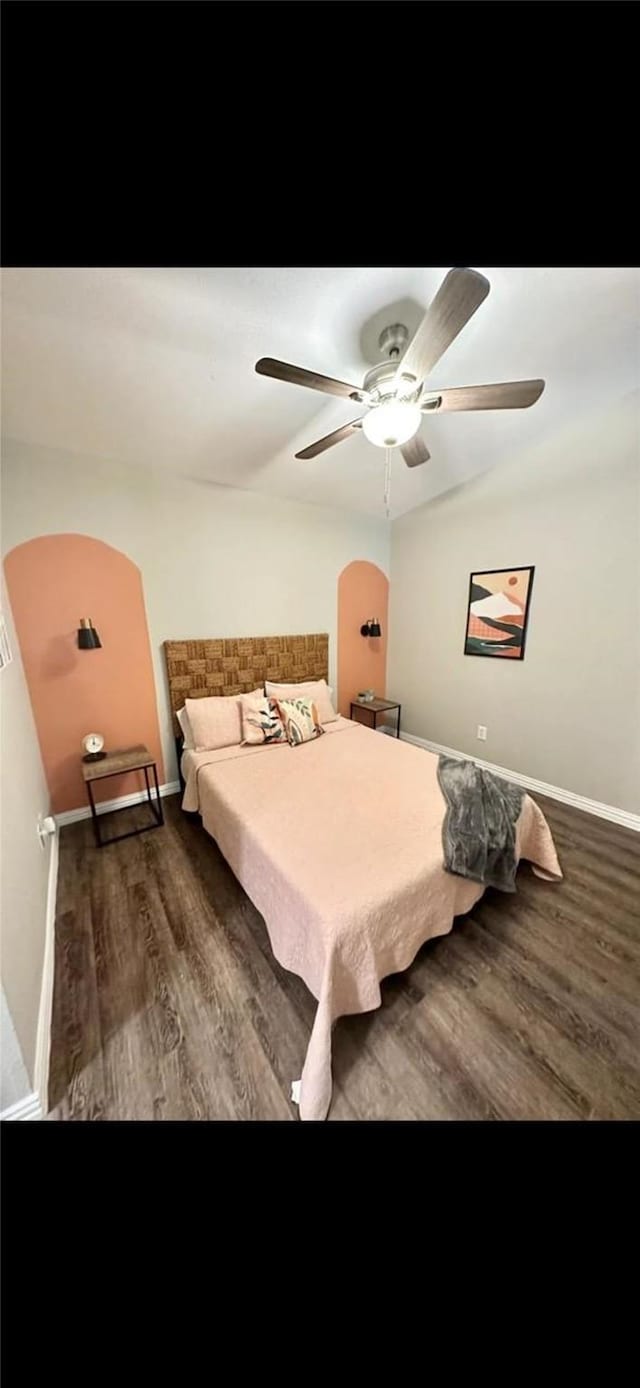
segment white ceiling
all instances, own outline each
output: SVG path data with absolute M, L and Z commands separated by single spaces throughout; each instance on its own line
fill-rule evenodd
M 352 268 L 12 269 L 3 270 L 3 435 L 83 455 L 163 468 L 183 476 L 340 506 L 382 517 L 384 453 L 358 435 L 311 461 L 295 461 L 295 451 L 358 415 L 357 405 L 254 374 L 254 362 L 265 354 L 358 384 L 375 359 L 380 328 L 401 318 L 413 332 L 448 268 Z M 529 410 L 444 415 L 421 426 L 433 458 L 425 466 L 409 471 L 396 451 L 392 462 L 392 515 L 398 515 L 489 468 L 638 387 L 639 372 L 640 276 L 637 269 L 474 268 L 491 280 L 490 295 L 434 369 L 430 389 L 543 376 L 548 384 L 540 401 Z

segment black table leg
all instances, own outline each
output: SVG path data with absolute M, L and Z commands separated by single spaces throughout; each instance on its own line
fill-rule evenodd
M 160 795 L 157 774 L 157 770 L 155 762 L 153 764 L 153 769 L 156 797 L 156 816 L 159 826 L 164 824 L 162 804 Z
M 92 785 L 91 781 L 87 781 L 87 786 L 93 823 L 94 834 L 97 846 L 102 847 L 102 842 L 99 829 L 98 817 L 93 795 Z
M 398 740 L 400 737 L 400 727 L 401 707 L 402 706 L 398 705 L 397 716 L 397 729 L 396 736 Z
M 154 820 L 158 825 L 162 825 L 164 822 L 158 783 L 156 766 L 154 762 L 153 769 L 156 795 L 155 802 L 152 798 L 149 777 L 149 767 L 145 765 L 144 770 L 148 801 Z

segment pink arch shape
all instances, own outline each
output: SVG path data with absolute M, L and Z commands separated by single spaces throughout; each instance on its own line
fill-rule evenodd
M 10 550 L 4 561 L 6 580 L 54 814 L 87 805 L 81 770 L 82 738 L 90 731 L 103 733 L 107 750 L 143 742 L 156 757 L 159 781 L 165 781 L 152 659 L 140 569 L 126 555 L 102 541 L 78 533 L 40 536 Z M 111 799 L 144 788 L 144 781 L 137 772 L 97 784 L 96 800 Z M 78 649 L 76 633 L 80 617 L 90 616 L 99 634 L 103 648 L 87 651 Z
M 386 692 L 386 672 L 389 581 L 381 569 L 369 561 L 356 560 L 348 564 L 339 575 L 338 584 L 338 699 L 339 711 L 345 718 L 349 716 L 350 702 L 358 692 L 367 688 L 373 688 L 378 696 L 384 696 Z M 360 628 L 371 617 L 379 617 L 383 634 L 379 639 L 361 637 Z

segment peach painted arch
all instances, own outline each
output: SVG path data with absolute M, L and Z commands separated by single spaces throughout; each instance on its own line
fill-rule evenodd
M 4 559 L 5 574 L 54 814 L 87 805 L 86 792 L 81 773 L 82 739 L 90 731 L 103 733 L 106 750 L 144 742 L 157 759 L 159 782 L 165 781 L 153 668 L 141 574 L 136 565 L 122 552 L 101 541 L 79 533 L 40 536 L 15 547 Z M 96 784 L 96 800 L 107 800 L 139 790 L 145 781 L 136 772 Z M 79 650 L 76 631 L 82 615 L 91 617 L 103 644 L 100 650 Z
M 369 561 L 355 560 L 348 564 L 339 575 L 338 584 L 338 704 L 340 713 L 348 718 L 350 703 L 357 693 L 366 688 L 373 688 L 378 696 L 384 696 L 386 692 L 386 672 L 389 582 L 382 570 Z M 381 638 L 366 638 L 361 636 L 360 628 L 366 620 L 373 617 L 379 618 L 382 630 Z

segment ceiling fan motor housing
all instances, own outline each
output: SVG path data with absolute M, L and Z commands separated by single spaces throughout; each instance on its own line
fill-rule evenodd
M 367 372 L 363 381 L 363 390 L 378 399 L 382 400 L 393 393 L 393 385 L 397 370 L 397 365 L 395 361 L 384 361 Z
M 373 397 L 374 404 L 380 404 L 400 394 L 404 399 L 410 400 L 415 398 L 421 386 L 411 378 L 407 386 L 399 392 L 397 386 L 397 374 L 401 356 L 406 348 L 409 336 L 406 326 L 402 324 L 393 324 L 384 329 L 379 338 L 379 346 L 386 359 L 366 373 L 362 389 Z

